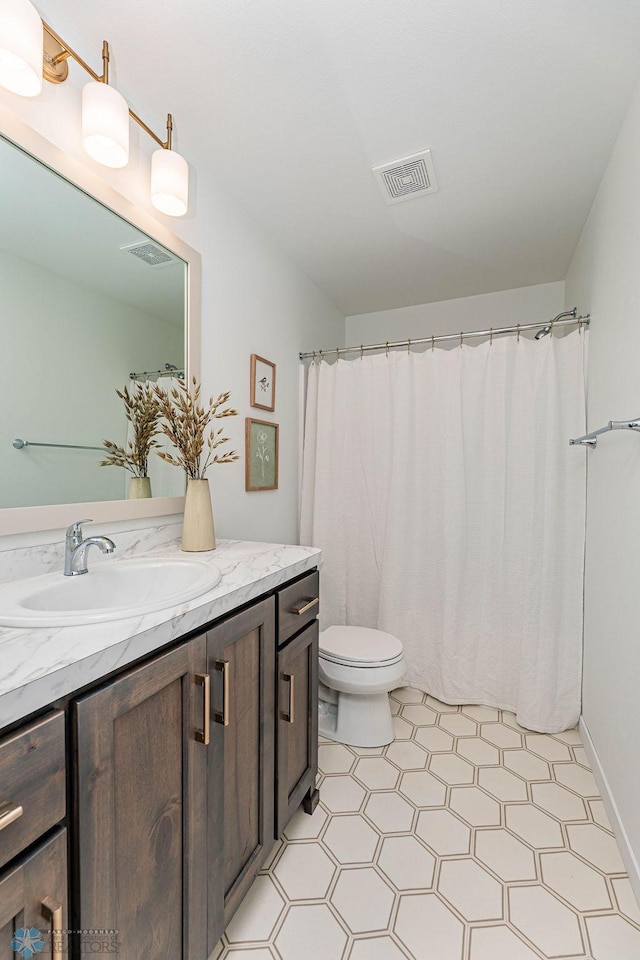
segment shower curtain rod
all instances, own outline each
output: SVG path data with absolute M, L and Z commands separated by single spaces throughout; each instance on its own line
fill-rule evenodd
M 182 367 L 178 368 L 175 364 L 166 363 L 162 369 L 129 373 L 129 378 L 132 380 L 145 380 L 153 376 L 173 377 L 177 378 L 184 379 L 184 370 Z
M 483 337 L 491 337 L 502 334 L 519 334 L 531 330 L 538 330 L 541 336 L 552 333 L 554 326 L 564 326 L 577 323 L 579 327 L 590 325 L 590 315 L 578 316 L 575 306 L 572 310 L 561 313 L 546 323 L 539 323 L 518 324 L 514 326 L 492 328 L 480 331 L 462 332 L 458 334 L 442 335 L 424 338 L 389 341 L 383 343 L 355 346 L 308 352 L 300 352 L 299 357 L 301 361 L 308 359 L 320 360 L 332 354 L 338 357 L 342 354 L 357 352 L 363 353 L 369 351 L 405 347 L 409 349 L 413 346 L 420 344 L 429 344 L 434 345 L 441 342 L 460 341 L 461 346 L 464 339 Z

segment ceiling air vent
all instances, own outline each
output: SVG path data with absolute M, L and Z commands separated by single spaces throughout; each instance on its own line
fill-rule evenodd
M 148 265 L 154 267 L 160 267 L 175 262 L 177 258 L 162 248 L 148 241 L 144 241 L 120 247 L 120 249 L 130 253 Z
M 379 185 L 387 203 L 392 204 L 409 200 L 428 194 L 437 192 L 438 188 L 430 149 L 423 152 L 372 168 Z

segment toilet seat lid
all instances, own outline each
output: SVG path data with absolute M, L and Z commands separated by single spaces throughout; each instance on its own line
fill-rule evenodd
M 337 662 L 359 664 L 382 664 L 397 660 L 403 655 L 403 646 L 398 638 L 388 633 L 370 628 L 354 626 L 334 625 L 323 631 L 320 635 L 319 641 L 320 655 Z

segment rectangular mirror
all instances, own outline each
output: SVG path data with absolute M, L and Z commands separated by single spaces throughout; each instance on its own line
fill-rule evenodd
M 105 438 L 125 447 L 128 435 L 123 403 L 115 390 L 150 380 L 170 385 L 170 375 L 199 375 L 197 317 L 199 256 L 190 248 L 32 131 L 19 130 L 30 142 L 12 136 L 0 137 L 0 318 L 5 369 L 0 385 L 0 534 L 55 528 L 82 516 L 105 520 L 181 513 L 185 475 L 151 454 L 151 501 L 128 501 L 130 474 L 121 467 L 101 467 Z

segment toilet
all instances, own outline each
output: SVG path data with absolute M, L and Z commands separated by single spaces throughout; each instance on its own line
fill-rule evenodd
M 319 735 L 334 741 L 354 746 L 373 747 L 386 745 L 394 739 L 394 733 L 388 692 L 401 685 L 406 669 L 402 643 L 398 638 L 388 633 L 365 627 L 334 625 L 321 632 L 319 640 Z

